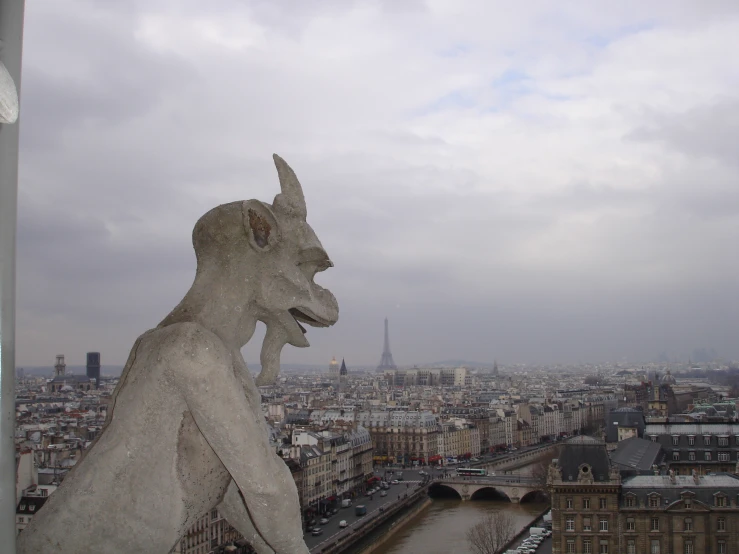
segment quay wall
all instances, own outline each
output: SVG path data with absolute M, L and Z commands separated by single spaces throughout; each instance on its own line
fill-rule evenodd
M 330 544 L 323 545 L 311 550 L 311 554 L 343 554 L 349 552 L 357 554 L 363 554 L 373 551 L 365 548 L 376 548 L 380 540 L 384 541 L 384 534 L 364 547 L 357 549 L 353 548 L 384 524 L 395 518 L 399 521 L 391 523 L 390 532 L 393 533 L 400 528 L 422 509 L 428 505 L 431 501 L 428 496 L 428 483 L 411 493 L 407 498 L 368 521 L 351 534 L 345 535 L 337 539 Z
M 550 511 L 551 507 L 552 506 L 548 506 L 540 513 L 528 524 L 518 533 L 499 550 L 499 552 L 505 552 L 518 541 L 525 537 L 528 532 L 529 532 L 530 528 L 535 526 L 538 521 L 542 519 L 545 514 Z

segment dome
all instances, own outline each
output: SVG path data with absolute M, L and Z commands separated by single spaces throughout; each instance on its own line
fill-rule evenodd
M 676 379 L 672 376 L 670 371 L 668 370 L 665 375 L 661 378 L 661 384 L 664 385 L 675 385 L 676 383 Z

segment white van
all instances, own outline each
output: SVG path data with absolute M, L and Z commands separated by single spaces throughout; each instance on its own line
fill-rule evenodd
M 346 520 L 341 520 L 339 523 L 339 527 L 342 528 L 346 528 L 348 525 Z
M 344 499 L 343 501 L 342 499 L 341 506 L 343 508 L 348 508 L 352 506 L 352 500 L 350 499 Z

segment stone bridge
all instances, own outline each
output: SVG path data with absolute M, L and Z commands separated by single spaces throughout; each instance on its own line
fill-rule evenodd
M 494 491 L 505 496 L 513 503 L 517 503 L 527 500 L 533 500 L 537 493 L 542 493 L 541 487 L 536 479 L 523 477 L 467 477 L 467 478 L 457 476 L 435 480 L 430 484 L 429 492 L 432 496 L 434 492 L 444 488 L 454 490 L 463 500 L 474 500 L 477 493 L 485 490 Z

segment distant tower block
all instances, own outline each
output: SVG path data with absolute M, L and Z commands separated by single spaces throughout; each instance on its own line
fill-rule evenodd
M 87 357 L 86 372 L 88 379 L 95 379 L 95 388 L 99 388 L 100 382 L 100 371 L 101 367 L 100 362 L 100 352 L 88 352 L 86 356 Z
M 56 362 L 54 367 L 55 369 L 55 376 L 64 376 L 66 373 L 65 355 L 56 355 Z
M 397 368 L 393 360 L 392 354 L 390 348 L 389 339 L 389 335 L 388 320 L 389 319 L 385 318 L 384 325 L 385 325 L 384 342 L 384 347 L 380 364 L 377 368 L 377 371 L 380 372 L 386 370 L 393 370 L 397 369 Z
M 340 369 L 339 365 L 334 355 L 331 361 L 329 367 L 329 376 L 330 380 L 338 382 L 340 377 Z

